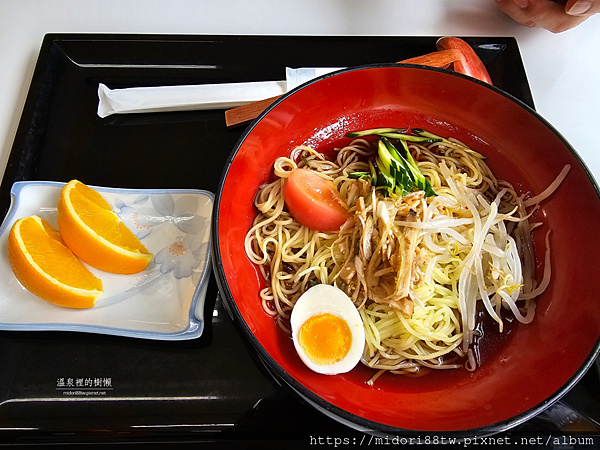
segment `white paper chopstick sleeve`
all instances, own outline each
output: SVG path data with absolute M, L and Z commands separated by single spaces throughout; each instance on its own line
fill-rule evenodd
M 103 118 L 113 114 L 122 114 L 142 112 L 176 111 L 210 109 L 228 109 L 272 97 L 285 94 L 287 88 L 286 81 L 268 81 L 264 82 L 232 83 L 201 85 L 191 85 L 125 88 L 121 89 L 109 89 L 105 84 L 99 84 L 98 91 L 99 102 L 97 113 L 99 117 Z

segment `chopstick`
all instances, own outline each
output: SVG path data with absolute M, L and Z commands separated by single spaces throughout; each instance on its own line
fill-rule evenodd
M 460 38 L 452 37 L 441 37 L 436 44 L 437 49 L 441 51 L 449 49 L 454 49 L 459 50 L 462 54 L 462 58 L 458 58 L 454 61 L 453 66 L 454 71 L 467 75 L 485 82 L 489 84 L 493 84 L 486 67 L 470 45 Z
M 470 46 L 464 41 L 458 38 L 452 37 L 444 37 L 437 41 L 437 45 L 438 51 L 404 60 L 398 62 L 404 64 L 413 64 L 446 69 L 452 65 L 455 71 L 478 78 L 491 84 L 490 78 L 485 67 L 479 58 Z M 276 96 L 267 99 L 244 105 L 225 111 L 226 124 L 228 128 L 247 124 L 257 117 L 269 106 L 282 96 Z

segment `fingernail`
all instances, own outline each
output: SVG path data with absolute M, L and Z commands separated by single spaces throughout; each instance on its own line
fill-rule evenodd
M 585 13 L 591 8 L 592 4 L 592 2 L 587 0 L 581 0 L 579 1 L 578 1 L 567 11 L 566 12 L 571 15 L 580 15 Z
M 514 0 L 515 3 L 521 8 L 526 8 L 529 4 L 529 0 Z

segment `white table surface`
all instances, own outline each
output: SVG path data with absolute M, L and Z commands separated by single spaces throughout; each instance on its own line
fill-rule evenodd
M 517 39 L 537 111 L 561 132 L 581 156 L 596 179 L 600 181 L 600 152 L 595 135 L 600 129 L 600 13 L 576 28 L 560 34 L 554 34 L 542 29 L 530 29 L 516 23 L 502 12 L 493 0 L 0 0 L 0 170 L 3 174 L 10 153 L 44 35 L 48 33 L 218 34 L 258 35 L 425 36 L 509 36 Z
M 559 130 L 578 152 L 596 178 L 600 181 L 600 152 L 595 135 L 599 128 L 600 82 L 600 15 L 595 16 L 574 29 L 556 35 L 542 29 L 531 29 L 516 23 L 502 12 L 492 0 L 182 0 L 0 0 L 0 167 L 3 172 L 11 149 L 43 37 L 47 33 L 114 33 L 315 35 L 482 36 L 514 36 L 519 45 L 537 111 Z

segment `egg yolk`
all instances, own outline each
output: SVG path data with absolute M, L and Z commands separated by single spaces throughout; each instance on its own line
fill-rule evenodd
M 299 330 L 298 337 L 298 342 L 304 350 L 306 355 L 314 364 L 323 365 L 329 365 L 340 361 L 347 355 L 350 349 L 352 341 L 352 333 L 347 323 L 342 319 L 332 314 L 327 313 L 323 313 L 311 317 L 303 324 Z

